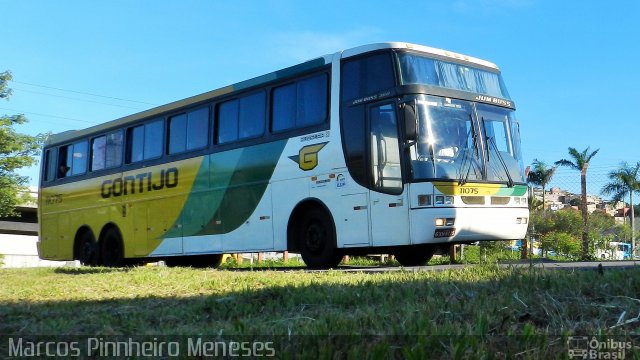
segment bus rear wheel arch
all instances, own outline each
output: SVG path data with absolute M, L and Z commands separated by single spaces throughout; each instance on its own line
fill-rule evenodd
M 101 236 L 100 245 L 101 264 L 107 267 L 120 267 L 125 264 L 124 253 L 124 245 L 121 234 L 117 227 L 112 225 L 105 228 Z
M 295 230 L 293 234 L 295 242 L 305 264 L 310 268 L 331 268 L 335 267 L 340 263 L 342 256 L 337 248 L 335 226 L 332 218 L 328 211 L 321 206 L 315 205 L 307 208 L 294 219 Z
M 75 237 L 73 251 L 73 259 L 79 261 L 82 265 L 95 266 L 98 264 L 100 254 L 99 253 L 99 246 L 92 231 L 87 227 L 83 227 L 78 230 Z

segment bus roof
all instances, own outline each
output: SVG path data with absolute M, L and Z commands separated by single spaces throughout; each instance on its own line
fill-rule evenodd
M 153 117 L 185 107 L 208 101 L 220 96 L 247 89 L 263 84 L 304 72 L 319 68 L 331 63 L 334 54 L 328 54 L 299 64 L 214 90 L 173 102 L 107 122 L 80 130 L 70 130 L 49 136 L 44 146 L 61 144 L 90 134 L 99 133 L 143 119 Z M 444 50 L 420 45 L 401 42 L 385 42 L 360 46 L 337 52 L 335 55 L 345 58 L 354 56 L 373 51 L 387 49 L 406 49 L 425 53 L 429 55 L 446 58 L 455 61 L 483 66 L 499 71 L 498 67 L 491 62 Z
M 411 50 L 424 53 L 430 55 L 448 59 L 458 62 L 463 62 L 490 68 L 496 71 L 500 70 L 495 64 L 488 61 L 457 53 L 441 49 L 420 45 L 402 42 L 385 42 L 365 45 L 349 49 L 342 52 L 342 57 L 344 58 L 358 55 L 364 53 L 384 49 L 402 49 Z

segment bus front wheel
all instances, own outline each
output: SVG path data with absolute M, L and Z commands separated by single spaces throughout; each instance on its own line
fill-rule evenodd
M 115 227 L 110 227 L 104 234 L 101 244 L 102 265 L 109 267 L 119 267 L 124 265 L 124 249 L 121 236 L 119 232 Z
M 310 209 L 304 217 L 300 225 L 298 233 L 298 243 L 302 258 L 306 265 L 310 268 L 332 268 L 337 266 L 340 262 L 342 257 L 336 249 L 336 236 L 332 220 L 326 212 L 319 209 Z
M 411 245 L 409 246 L 405 246 L 399 249 L 395 254 L 396 260 L 403 266 L 409 267 L 410 266 L 424 266 L 431 259 L 435 252 L 435 247 L 430 245 Z

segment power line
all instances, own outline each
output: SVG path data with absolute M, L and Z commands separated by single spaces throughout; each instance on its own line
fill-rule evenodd
M 74 93 L 93 96 L 98 97 L 106 98 L 115 100 L 131 102 L 144 104 L 148 105 L 157 106 L 157 104 L 141 101 L 127 99 L 116 97 L 102 95 L 85 92 L 73 90 L 64 89 L 50 86 L 24 82 L 12 80 L 12 82 L 26 85 L 44 88 L 56 90 L 61 91 Z
M 14 86 L 13 90 L 16 90 L 24 92 L 42 95 L 60 98 L 73 100 L 93 103 L 111 106 L 131 109 L 138 110 L 142 109 L 139 107 L 135 107 L 123 105 L 113 104 L 96 101 L 65 96 L 46 93 L 16 88 Z
M 24 114 L 29 114 L 54 118 L 69 120 L 87 123 L 92 124 L 98 124 L 98 122 L 85 120 L 66 117 L 53 115 L 45 114 L 40 113 L 23 111 L 15 109 L 7 108 L 0 107 L 0 110 L 4 110 L 21 113 Z

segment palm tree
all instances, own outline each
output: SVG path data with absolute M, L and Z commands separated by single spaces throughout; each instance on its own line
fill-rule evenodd
M 633 192 L 640 192 L 640 181 L 638 177 L 640 173 L 640 162 L 636 162 L 635 166 L 631 166 L 625 162 L 622 162 L 619 168 L 610 172 L 608 176 L 611 181 L 605 185 L 601 191 L 602 194 L 607 195 L 612 195 L 612 200 L 617 201 L 622 201 L 628 194 L 631 211 L 631 252 L 632 258 L 635 253 L 635 223 L 634 218 L 635 216 L 633 202 Z
M 581 175 L 581 208 L 583 224 L 582 241 L 582 259 L 586 261 L 589 257 L 588 221 L 587 200 L 587 184 L 586 177 L 589 164 L 592 158 L 598 153 L 599 149 L 589 153 L 590 147 L 587 147 L 583 152 L 578 152 L 575 148 L 569 147 L 568 151 L 573 161 L 565 159 L 560 160 L 555 162 L 555 165 L 564 166 L 580 171 Z
M 543 191 L 542 206 L 543 212 L 546 208 L 545 199 L 545 190 L 547 186 L 551 180 L 555 172 L 556 167 L 548 168 L 544 162 L 534 159 L 533 164 L 532 162 L 533 168 L 529 173 L 527 177 L 527 181 L 531 184 L 541 186 Z

